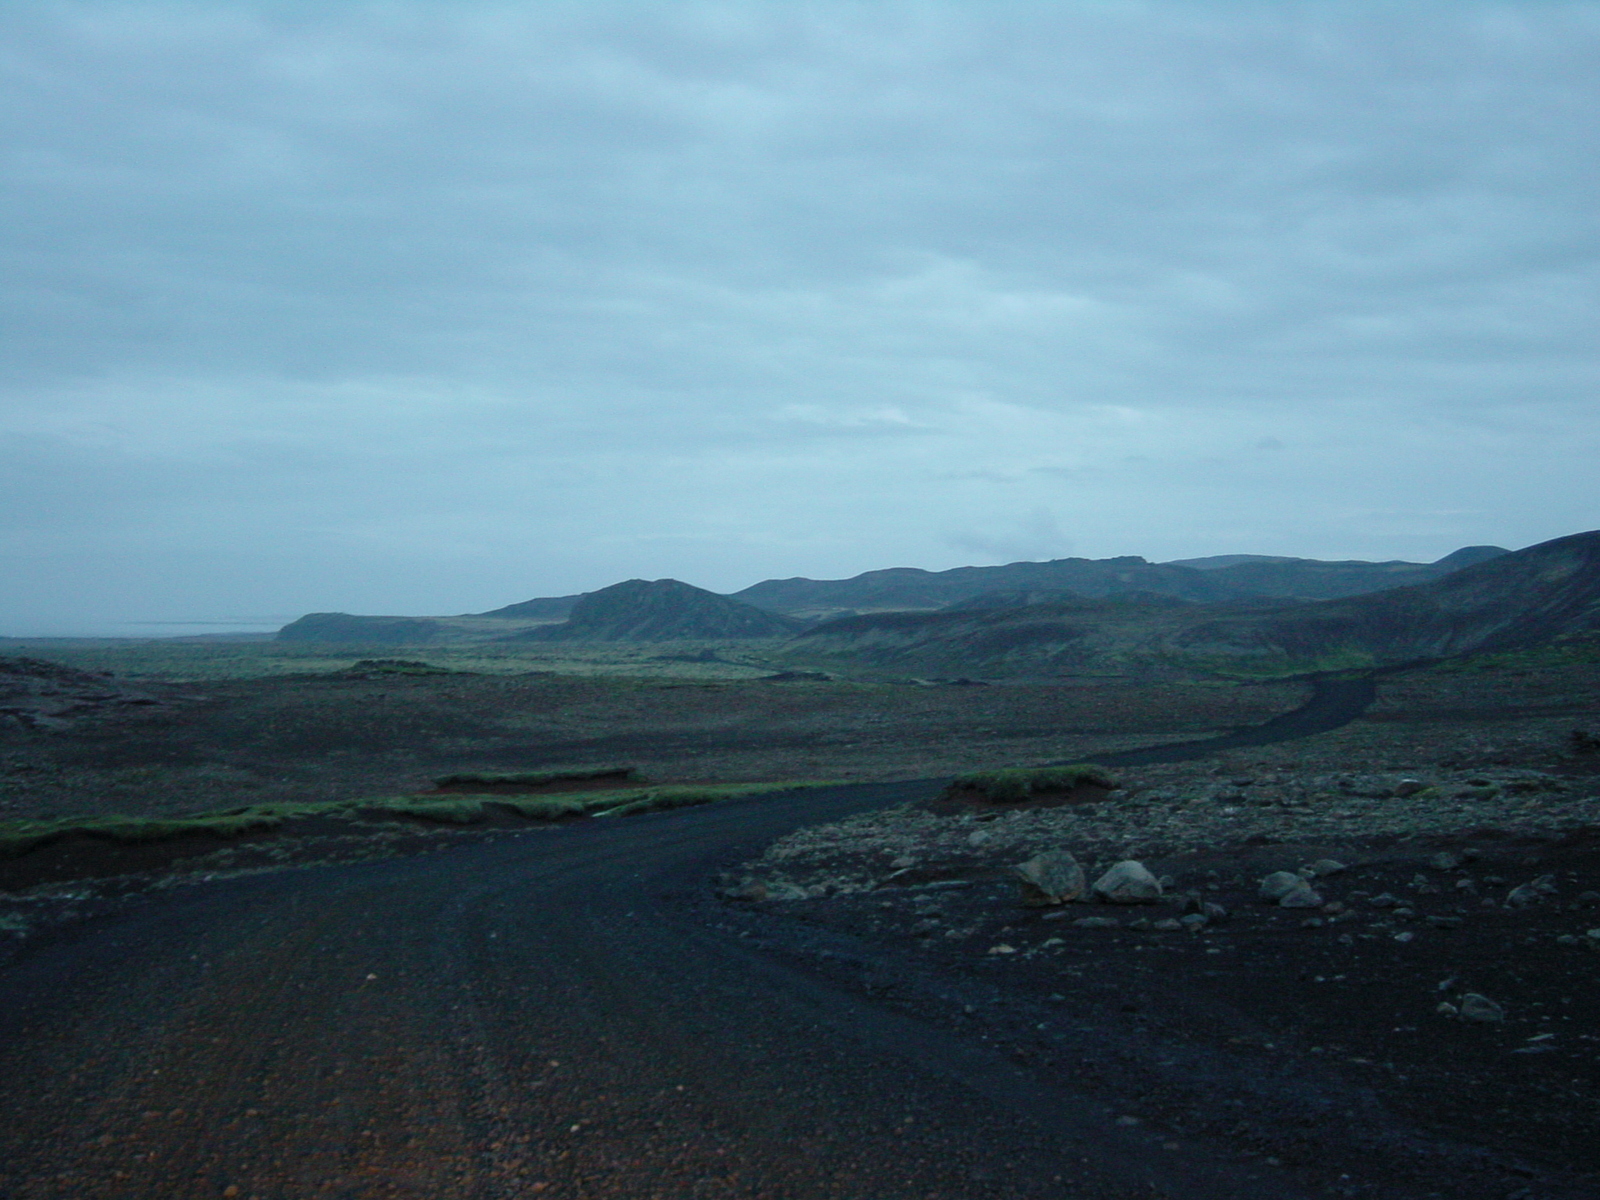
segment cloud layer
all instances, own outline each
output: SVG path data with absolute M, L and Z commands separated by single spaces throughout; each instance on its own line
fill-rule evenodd
M 451 613 L 661 574 L 728 591 L 766 577 L 1078 554 L 1165 557 L 1231 552 L 1432 559 L 1466 542 L 1521 545 L 1600 524 L 1598 380 L 1600 4 L 969 3 L 429 4 L 385 5 L 14 3 L 1 10 L 0 477 L 0 633 L 127 631 L 126 621 L 286 619 L 309 609 Z

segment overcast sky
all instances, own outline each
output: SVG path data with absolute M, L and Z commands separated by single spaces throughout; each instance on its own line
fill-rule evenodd
M 1465 544 L 1525 545 L 1600 525 L 1600 3 L 754 2 L 6 3 L 0 18 L 0 634 L 182 632 L 200 621 L 271 627 L 309 610 L 439 615 L 664 575 L 727 592 L 765 578 L 1127 553 L 1162 559 L 1235 552 L 1429 561 Z

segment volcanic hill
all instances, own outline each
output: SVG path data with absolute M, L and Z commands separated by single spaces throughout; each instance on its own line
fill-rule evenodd
M 804 628 L 802 623 L 672 579 L 649 581 L 633 579 L 582 596 L 574 604 L 567 622 L 525 631 L 505 640 L 640 642 L 786 637 Z
M 1344 599 L 1315 602 L 1177 604 L 1163 595 L 1062 599 L 1016 607 L 953 608 L 931 613 L 883 613 L 840 618 L 811 628 L 785 650 L 796 661 L 935 673 L 1004 676 L 1191 673 L 1195 671 L 1277 675 L 1350 667 L 1386 665 L 1537 644 L 1564 635 L 1600 631 L 1600 532 L 1587 532 L 1486 559 L 1432 581 Z
M 939 572 L 904 567 L 870 571 L 844 580 L 768 579 L 732 595 L 759 608 L 796 616 L 827 616 L 847 611 L 926 610 L 943 608 L 987 593 L 1064 592 L 1090 599 L 1127 593 L 1145 593 L 1207 603 L 1257 598 L 1331 599 L 1430 581 L 1467 565 L 1507 553 L 1497 546 L 1465 547 L 1433 563 L 1336 561 L 1242 555 L 1154 564 L 1137 555 L 1103 559 L 1072 558 L 988 567 L 961 567 Z

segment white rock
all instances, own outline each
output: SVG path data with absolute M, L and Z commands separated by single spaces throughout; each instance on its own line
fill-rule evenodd
M 1155 903 L 1162 897 L 1162 888 L 1158 879 L 1138 861 L 1126 860 L 1114 865 L 1093 884 L 1093 893 L 1106 902 L 1125 904 Z
M 1324 903 L 1321 895 L 1303 882 L 1299 886 L 1287 892 L 1278 898 L 1277 902 L 1279 907 L 1295 909 L 1319 908 Z
M 1258 893 L 1261 899 L 1270 902 L 1277 902 L 1283 897 L 1298 889 L 1302 889 L 1307 886 L 1304 878 L 1296 873 L 1285 871 L 1277 871 L 1262 879 Z

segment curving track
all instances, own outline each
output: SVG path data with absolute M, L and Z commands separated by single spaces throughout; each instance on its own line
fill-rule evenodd
M 265 875 L 184 890 L 44 942 L 0 977 L 0 1192 L 9 1199 L 332 1197 L 743 1197 L 858 1200 L 921 1197 L 1296 1197 L 1285 1177 L 1267 1183 L 1200 1155 L 1171 1166 L 1107 1111 L 969 1041 L 783 966 L 707 917 L 706 877 L 794 827 L 927 793 L 927 783 L 851 787 L 506 837 L 411 860 Z

